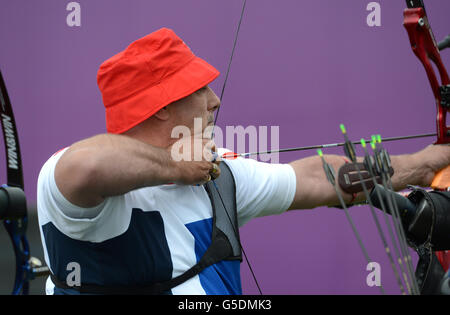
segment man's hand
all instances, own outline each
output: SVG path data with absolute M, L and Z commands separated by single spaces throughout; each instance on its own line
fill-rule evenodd
M 169 152 L 174 162 L 176 173 L 176 184 L 189 185 L 201 185 L 220 176 L 220 170 L 219 166 L 221 161 L 216 152 L 216 146 L 212 139 L 190 138 L 182 138 L 169 148 Z

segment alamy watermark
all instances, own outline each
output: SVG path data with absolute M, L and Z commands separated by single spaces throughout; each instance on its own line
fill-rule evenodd
M 73 1 L 66 4 L 66 11 L 70 11 L 69 12 L 66 17 L 66 24 L 70 27 L 81 27 L 81 5 L 77 2 Z M 370 12 L 366 18 L 366 22 L 369 27 L 381 26 L 381 5 L 377 2 L 373 1 L 368 3 L 365 10 Z
M 209 125 L 204 129 L 203 118 L 194 118 L 194 129 L 180 125 L 172 129 L 171 137 L 178 140 L 174 143 L 171 149 L 171 157 L 176 161 L 188 161 L 192 160 L 197 161 L 201 161 L 210 155 L 210 149 L 213 143 L 216 148 L 226 148 L 237 153 L 275 151 L 270 154 L 253 155 L 249 157 L 264 162 L 279 163 L 279 146 L 279 141 L 280 137 L 279 126 L 246 126 L 226 126 L 224 130 L 218 126 Z M 204 145 L 205 139 L 209 139 L 211 145 Z
M 366 269 L 368 271 L 370 271 L 366 278 L 366 282 L 367 286 L 371 287 L 375 286 L 380 287 L 381 285 L 381 267 L 379 263 L 375 262 L 371 262 L 367 264 Z
M 75 262 L 71 262 L 67 264 L 66 269 L 69 272 L 66 278 L 66 284 L 71 287 L 77 287 L 81 286 L 81 268 L 79 263 Z
M 369 27 L 376 27 L 374 26 L 380 27 L 381 25 L 381 7 L 379 3 L 377 2 L 371 2 L 367 4 L 366 10 L 371 12 L 367 15 L 366 22 Z
M 66 11 L 67 11 L 71 12 L 67 15 L 66 20 L 66 24 L 70 27 L 76 27 L 74 26 L 80 27 L 81 25 L 81 7 L 79 3 L 77 2 L 69 2 L 66 7 Z

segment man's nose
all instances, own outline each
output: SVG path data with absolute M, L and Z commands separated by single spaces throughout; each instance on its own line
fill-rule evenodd
M 220 107 L 221 103 L 219 98 L 208 86 L 208 108 L 209 110 L 214 112 L 215 111 Z

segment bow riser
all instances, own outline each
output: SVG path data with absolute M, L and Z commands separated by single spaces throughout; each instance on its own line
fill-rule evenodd
M 404 26 L 408 33 L 413 51 L 423 65 L 427 74 L 436 102 L 438 115 L 437 116 L 437 122 L 438 138 L 435 144 L 445 144 L 450 143 L 450 128 L 446 123 L 446 119 L 449 108 L 444 95 L 444 89 L 449 88 L 450 84 L 449 76 L 443 63 L 433 34 L 428 21 L 424 8 L 412 8 L 404 10 Z M 436 65 L 441 80 L 440 84 L 432 65 L 431 60 Z
M 423 65 L 427 74 L 436 101 L 437 111 L 437 140 L 435 144 L 450 144 L 450 129 L 446 122 L 447 117 L 450 107 L 450 80 L 446 69 L 441 59 L 440 52 L 428 20 L 424 5 L 423 0 L 410 0 L 406 1 L 408 8 L 404 12 L 404 26 L 407 30 L 413 51 Z M 443 190 L 448 190 L 450 187 L 450 166 L 438 172 L 431 185 L 432 189 Z M 449 269 L 450 259 L 450 251 L 435 252 L 439 261 L 445 269 Z M 440 84 L 431 62 L 432 60 L 436 66 L 441 80 Z
M 438 46 L 428 21 L 423 3 L 421 3 L 414 7 L 409 8 L 404 11 L 404 26 L 408 33 L 412 49 L 415 54 L 424 66 L 428 78 L 436 101 L 437 113 L 436 123 L 437 129 L 437 140 L 435 144 L 450 144 L 450 128 L 446 122 L 447 117 L 450 106 L 449 94 L 450 86 L 450 81 L 448 73 L 442 61 Z M 446 190 L 450 185 L 450 167 L 447 167 L 436 175 L 431 186 L 435 189 Z M 432 62 L 434 63 L 439 73 L 440 82 L 433 67 Z

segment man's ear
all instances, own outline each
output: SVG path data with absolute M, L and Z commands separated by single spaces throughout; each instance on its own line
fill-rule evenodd
M 167 105 L 165 107 L 161 109 L 157 112 L 154 115 L 154 117 L 160 120 L 166 121 L 167 120 L 170 118 L 170 110 Z

